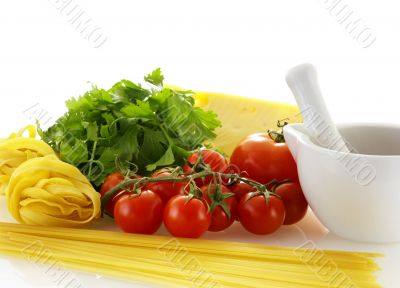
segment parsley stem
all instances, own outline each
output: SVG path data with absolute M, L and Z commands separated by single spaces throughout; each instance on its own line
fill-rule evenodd
M 161 123 L 160 128 L 167 140 L 170 145 L 174 144 L 173 143 L 173 142 L 169 135 L 168 134 L 167 130 L 165 128 L 163 123 L 162 125 Z
M 92 152 L 91 153 L 91 157 L 89 161 L 90 161 L 88 172 L 89 179 L 90 177 L 91 179 L 92 165 L 94 160 L 96 148 L 97 146 L 97 140 L 95 140 L 93 144 Z

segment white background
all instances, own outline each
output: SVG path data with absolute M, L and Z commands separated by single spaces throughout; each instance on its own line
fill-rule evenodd
M 101 28 L 107 40 L 101 47 L 95 48 L 58 8 L 62 0 L 32 1 L 0 1 L 0 114 L 1 132 L 4 136 L 32 120 L 25 111 L 33 105 L 38 105 L 54 118 L 64 112 L 64 102 L 67 98 L 81 94 L 88 88 L 87 81 L 106 88 L 123 78 L 139 81 L 154 68 L 161 67 L 168 83 L 175 84 L 189 89 L 217 91 L 295 103 L 284 80 L 288 68 L 303 62 L 310 62 L 316 65 L 319 71 L 321 87 L 335 121 L 361 121 L 400 122 L 399 107 L 400 17 L 399 1 L 342 1 L 376 35 L 376 40 L 369 48 L 363 48 L 327 8 L 333 0 L 277 1 L 206 1 L 89 1 L 77 0 L 72 2 Z M 1 268 L 0 275 L 12 281 L 21 277 L 18 273 L 6 276 Z M 386 283 L 392 282 L 387 278 Z
M 2 1 L 0 5 L 0 90 L 2 101 L 0 108 L 0 121 L 19 128 L 27 119 L 21 117 L 22 111 L 37 103 L 57 116 L 64 111 L 64 99 L 84 93 L 88 81 L 106 88 L 123 78 L 139 81 L 147 73 L 157 67 L 161 67 L 166 75 L 166 81 L 186 88 L 227 92 L 255 97 L 264 97 L 286 102 L 294 102 L 284 79 L 288 68 L 303 62 L 315 63 L 319 71 L 322 91 L 336 121 L 366 121 L 399 122 L 400 118 L 396 104 L 399 97 L 400 25 L 400 12 L 398 1 L 344 1 L 354 12 L 376 34 L 376 41 L 369 48 L 363 48 L 325 7 L 334 0 L 278 1 L 134 1 L 92 1 L 74 0 L 81 10 L 104 30 L 107 40 L 100 48 L 94 48 L 57 8 L 63 0 L 41 1 Z

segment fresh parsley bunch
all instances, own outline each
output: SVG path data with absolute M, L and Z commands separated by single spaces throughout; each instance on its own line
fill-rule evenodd
M 145 88 L 128 80 L 121 80 L 108 90 L 100 89 L 96 87 L 77 98 L 72 98 L 65 103 L 69 111 L 56 121 L 54 125 L 45 131 L 38 127 L 42 140 L 49 144 L 59 155 L 61 159 L 79 168 L 95 186 L 99 186 L 107 175 L 121 168 L 116 166 L 122 165 L 126 167 L 132 165 L 136 166 L 139 174 L 145 175 L 159 167 L 182 164 L 190 152 L 200 146 L 204 141 L 215 137 L 214 129 L 220 126 L 220 122 L 214 112 L 206 111 L 194 106 L 194 100 L 192 91 L 180 91 L 163 87 L 164 78 L 159 68 L 143 78 L 150 88 Z

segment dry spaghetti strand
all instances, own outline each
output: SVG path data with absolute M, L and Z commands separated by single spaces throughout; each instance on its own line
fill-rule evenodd
M 369 253 L 282 247 L 196 239 L 180 239 L 163 236 L 128 234 L 97 230 L 50 227 L 38 227 L 18 224 L 0 223 L 0 253 L 40 261 L 39 257 L 45 250 L 56 260 L 61 262 L 67 267 L 118 277 L 173 287 L 276 287 L 280 288 L 337 287 L 349 286 L 370 288 L 381 287 L 376 281 L 375 273 L 379 268 L 373 260 L 381 254 Z

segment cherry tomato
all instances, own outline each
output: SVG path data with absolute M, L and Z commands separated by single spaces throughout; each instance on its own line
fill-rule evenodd
M 277 197 L 272 195 L 268 198 L 268 204 L 264 196 L 260 194 L 252 197 L 252 193 L 247 193 L 240 201 L 238 210 L 240 222 L 245 229 L 251 233 L 263 235 L 272 233 L 282 226 L 285 216 L 285 208 L 283 202 Z
M 284 183 L 277 186 L 274 190 L 275 193 L 280 196 L 284 204 L 286 213 L 285 217 L 284 224 L 287 225 L 293 224 L 299 221 L 307 214 L 308 204 L 301 189 L 300 185 L 296 183 L 288 182 L 289 183 Z
M 211 215 L 208 210 L 206 203 L 202 200 L 195 198 L 188 198 L 192 196 L 184 195 L 176 195 L 169 200 L 164 209 L 164 223 L 169 233 L 176 237 L 197 238 L 203 235 L 209 228 L 211 221 Z
M 247 193 L 256 191 L 256 189 L 248 184 L 242 181 L 238 181 L 233 184 L 228 186 L 229 190 L 233 193 L 234 193 L 237 201 L 239 203 L 242 197 Z
M 123 175 L 119 172 L 114 172 L 106 177 L 100 189 L 101 198 L 102 197 L 110 190 L 116 186 L 125 179 Z M 132 193 L 126 192 L 128 191 L 119 190 L 119 192 L 112 197 L 113 198 L 109 200 L 106 205 L 105 210 L 110 216 L 114 216 L 114 208 L 118 200 L 124 196 L 124 195 L 128 195 Z M 133 176 L 132 179 L 136 178 L 137 177 Z M 142 177 L 140 176 L 136 176 L 140 178 Z M 130 187 L 133 188 L 133 185 Z
M 184 189 L 187 184 L 188 183 L 183 181 L 181 182 L 166 181 L 164 182 L 151 182 L 147 183 L 145 187 L 150 190 L 157 194 L 158 194 L 165 204 L 167 203 L 169 199 L 176 195 L 184 193 Z M 163 177 L 167 177 L 171 176 L 171 172 L 165 169 L 161 169 L 152 174 L 152 178 Z
M 145 190 L 138 194 L 132 194 L 124 196 L 117 201 L 114 211 L 116 224 L 124 231 L 130 233 L 152 234 L 158 230 L 163 220 L 163 209 L 164 205 L 160 197 L 150 190 Z
M 250 135 L 241 142 L 239 144 L 235 149 L 230 159 L 233 166 L 237 166 L 242 172 L 246 172 L 250 178 L 265 184 L 274 179 L 281 181 L 288 179 L 298 183 L 298 177 L 296 164 L 290 152 L 286 143 L 276 143 L 269 137 L 268 133 L 256 133 Z
M 207 149 L 203 149 L 201 152 L 201 156 L 203 161 L 208 167 L 210 169 L 215 172 L 229 172 L 229 164 L 223 155 L 216 151 Z M 201 167 L 197 171 L 193 171 L 193 165 L 197 162 L 198 158 L 198 152 L 194 152 L 194 153 L 190 155 L 187 159 L 187 163 L 183 167 L 184 172 L 188 174 L 199 172 L 206 169 Z M 208 176 L 203 178 L 205 179 L 199 178 L 195 179 L 196 184 L 200 187 L 208 184 L 213 181 L 212 176 Z
M 235 195 L 227 196 L 232 192 L 226 187 L 222 185 L 218 186 L 212 184 L 209 186 L 204 186 L 201 188 L 203 195 L 205 201 L 207 202 L 211 209 L 211 222 L 210 226 L 208 230 L 216 232 L 224 230 L 231 226 L 237 217 L 237 203 Z M 210 195 L 208 195 L 208 190 L 209 192 Z M 222 207 L 223 205 L 226 210 Z M 217 187 L 219 187 L 219 191 Z M 229 214 L 228 216 L 227 211 Z
M 103 198 L 105 194 L 114 187 L 124 180 L 124 176 L 120 173 L 116 172 L 111 174 L 106 177 L 104 182 L 101 187 L 100 192 L 100 193 Z M 125 195 L 130 194 L 127 192 L 121 192 L 121 189 L 118 194 L 116 194 L 113 198 L 108 201 L 106 205 L 105 210 L 110 216 L 114 216 L 114 209 L 115 205 L 120 198 Z

